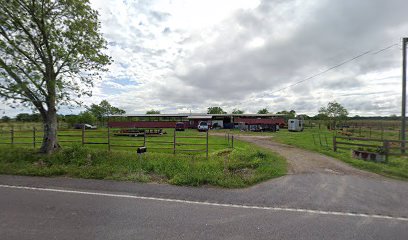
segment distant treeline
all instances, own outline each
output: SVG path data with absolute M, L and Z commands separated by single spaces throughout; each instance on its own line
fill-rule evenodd
M 344 120 L 385 120 L 392 121 L 390 120 L 396 121 L 394 120 L 399 120 L 402 118 L 399 116 L 394 115 L 390 116 L 358 116 L 348 117 Z M 319 115 L 313 116 L 312 117 L 305 115 L 303 115 L 305 120 L 325 120 L 325 118 Z

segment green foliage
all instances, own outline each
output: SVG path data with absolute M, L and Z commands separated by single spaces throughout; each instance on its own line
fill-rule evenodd
M 285 131 L 280 131 L 274 134 L 274 140 L 291 145 L 312 151 L 321 153 L 328 156 L 336 158 L 349 164 L 357 168 L 369 171 L 386 176 L 399 179 L 408 180 L 408 162 L 406 157 L 398 157 L 390 156 L 387 163 L 379 163 L 361 160 L 353 158 L 350 153 L 350 150 L 345 150 L 339 149 L 334 153 L 332 143 L 333 131 L 326 130 L 315 128 L 313 129 L 305 129 L 305 131 L 297 133 Z M 320 146 L 319 137 L 321 137 L 324 145 L 326 138 L 329 146 Z M 381 147 L 369 151 L 381 153 L 385 150 Z M 360 150 L 366 150 L 365 148 L 361 147 Z M 367 141 L 362 143 L 367 144 Z
M 1 119 L 2 122 L 8 122 L 12 119 L 11 118 L 7 116 L 3 116 Z
M 160 114 L 160 111 L 152 109 L 147 111 L 146 110 L 146 114 Z
M 124 110 L 113 106 L 106 100 L 102 100 L 98 105 L 94 104 L 93 103 L 90 107 L 86 107 L 90 114 L 91 114 L 96 117 L 99 121 L 103 121 L 103 119 L 110 115 L 119 114 L 124 114 L 127 112 Z
M 282 114 L 286 115 L 286 118 L 291 119 L 292 119 L 296 117 L 296 112 L 297 111 L 293 110 L 288 111 L 284 110 L 276 113 L 278 114 Z
M 346 108 L 345 108 L 340 104 L 336 102 L 329 102 L 327 106 L 328 107 L 321 107 L 319 110 L 319 114 L 326 116 L 331 119 L 335 119 L 346 118 L 348 114 L 348 112 Z
M 100 24 L 97 11 L 92 9 L 89 0 L 45 0 L 39 1 L 17 0 L 2 0 L 0 11 L 0 97 L 7 99 L 13 99 L 12 106 L 24 105 L 35 108 L 41 115 L 44 124 L 48 130 L 48 135 L 41 151 L 49 153 L 58 148 L 55 127 L 57 120 L 56 114 L 58 107 L 64 104 L 79 103 L 78 99 L 83 95 L 90 95 L 94 79 L 99 77 L 98 72 L 106 70 L 105 66 L 111 63 L 111 58 L 104 53 L 107 44 L 100 32 Z
M 85 112 L 81 112 L 78 116 L 77 121 L 77 123 L 81 123 L 94 124 L 97 122 L 97 118 L 90 112 L 86 111 Z
M 84 123 L 94 125 L 97 123 L 97 118 L 89 111 L 84 111 L 86 112 L 82 112 L 78 115 L 66 115 L 64 118 L 65 122 L 69 124 L 68 125 L 69 127 L 73 127 L 75 124 Z
M 244 114 L 244 111 L 239 109 L 233 109 L 232 114 Z
M 220 107 L 208 107 L 207 112 L 207 114 L 226 114 L 226 112 Z
M 53 100 L 59 103 L 75 100 L 81 94 L 89 94 L 92 81 L 98 74 L 94 71 L 104 70 L 104 66 L 110 63 L 110 58 L 101 52 L 106 48 L 106 43 L 99 31 L 98 12 L 92 9 L 88 0 L 53 1 L 49 0 L 39 1 L 12 0 L 3 2 L 0 11 L 0 61 L 0 80 L 1 86 L 0 95 L 6 98 L 14 99 L 22 103 L 30 103 L 41 111 L 47 109 L 43 106 Z
M 261 114 L 268 114 L 269 112 L 267 108 L 265 108 L 258 110 L 258 112 L 256 113 Z
M 236 141 L 236 149 L 211 153 L 208 159 L 201 155 L 190 155 L 148 152 L 140 160 L 133 151 L 116 151 L 108 152 L 107 150 L 93 149 L 76 144 L 65 148 L 51 155 L 38 155 L 32 149 L 12 148 L 0 148 L 0 174 L 13 174 L 47 176 L 54 176 L 63 175 L 72 177 L 134 181 L 146 181 L 165 182 L 177 185 L 187 185 L 191 186 L 210 185 L 232 188 L 244 187 L 272 178 L 281 176 L 286 173 L 286 163 L 284 159 L 268 151 L 247 143 Z
M 15 119 L 17 120 L 15 121 L 26 122 L 39 122 L 41 121 L 41 117 L 40 114 L 35 114 L 37 113 L 31 114 L 25 113 L 21 113 L 17 115 Z
M 327 106 L 328 107 L 321 107 L 319 110 L 319 115 L 322 120 L 324 120 L 328 119 L 330 122 L 331 128 L 334 129 L 336 125 L 336 122 L 347 119 L 348 113 L 347 109 L 345 108 L 340 104 L 334 101 L 335 102 L 329 102 Z

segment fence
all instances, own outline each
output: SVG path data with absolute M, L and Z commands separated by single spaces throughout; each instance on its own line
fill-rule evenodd
M 226 133 L 224 138 L 225 142 L 219 143 L 209 143 L 209 136 L 208 131 L 204 134 L 199 135 L 178 133 L 173 129 L 173 134 L 165 135 L 149 136 L 150 131 L 144 130 L 143 134 L 127 133 L 117 133 L 121 130 L 109 128 L 105 130 L 88 130 L 84 129 L 78 130 L 58 130 L 59 143 L 80 143 L 83 145 L 106 145 L 109 151 L 113 148 L 129 148 L 134 149 L 140 147 L 147 147 L 148 150 L 158 150 L 169 151 L 174 154 L 179 153 L 205 153 L 208 159 L 209 146 L 218 146 L 232 148 L 234 147 L 234 137 L 231 133 Z M 20 131 L 12 129 L 8 131 L 0 130 L 0 144 L 21 145 L 32 145 L 33 149 L 42 144 L 43 130 L 39 130 L 34 127 L 32 130 L 22 130 Z
M 327 134 L 322 134 L 318 133 L 320 134 L 312 134 L 313 142 L 316 147 L 318 144 L 318 142 L 320 146 L 323 147 L 329 148 L 328 139 L 327 141 L 328 137 L 327 139 Z
M 397 140 L 391 140 L 364 138 L 347 137 L 333 136 L 333 150 L 337 152 L 337 149 L 344 149 L 349 150 L 353 148 L 344 146 L 351 146 L 355 148 L 363 147 L 368 148 L 375 148 L 375 150 L 383 154 L 387 157 L 391 155 L 404 156 L 408 155 L 407 150 L 408 150 L 407 145 L 407 141 Z M 338 141 L 338 139 L 342 139 L 344 141 Z M 349 142 L 351 141 L 361 141 L 359 142 Z M 368 142 L 366 143 L 360 143 L 362 142 Z

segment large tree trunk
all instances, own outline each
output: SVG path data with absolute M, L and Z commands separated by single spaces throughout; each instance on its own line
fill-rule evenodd
M 50 108 L 45 115 L 45 119 L 43 119 L 44 125 L 44 135 L 42 145 L 40 151 L 42 153 L 50 154 L 54 152 L 55 150 L 59 148 L 58 140 L 57 135 L 57 126 L 58 128 L 56 109 L 54 108 Z

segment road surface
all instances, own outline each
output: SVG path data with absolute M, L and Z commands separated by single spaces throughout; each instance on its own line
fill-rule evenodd
M 170 185 L 62 178 L 47 178 L 0 175 L 0 239 L 408 239 L 408 186 L 406 182 L 387 179 L 373 174 L 354 169 L 345 164 L 332 159 L 327 159 L 321 155 L 272 143 L 267 139 L 253 139 L 244 139 L 271 148 L 283 155 L 293 153 L 289 160 L 292 174 L 248 188 L 230 190 L 206 187 L 198 188 L 170 186 Z

